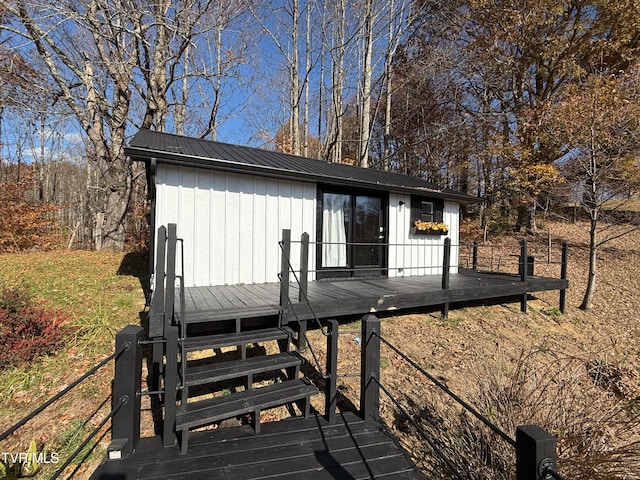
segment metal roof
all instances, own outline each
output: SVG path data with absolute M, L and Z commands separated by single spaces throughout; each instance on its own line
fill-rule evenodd
M 463 202 L 477 202 L 477 198 L 449 189 L 440 189 L 434 184 L 415 177 L 372 169 L 334 163 L 278 152 L 217 142 L 142 129 L 131 140 L 124 153 L 134 161 L 142 161 L 149 163 L 152 158 L 158 163 L 164 163 L 246 173 L 257 175 L 317 182 L 329 184 L 426 195 L 453 199 Z

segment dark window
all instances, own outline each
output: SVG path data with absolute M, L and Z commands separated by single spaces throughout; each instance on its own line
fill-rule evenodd
M 420 197 L 412 196 L 411 201 L 411 225 L 412 227 L 417 220 L 429 222 L 443 223 L 443 218 L 444 202 L 442 199 L 425 197 Z
M 419 220 L 429 222 L 434 222 L 434 203 L 431 201 L 420 201 L 420 213 Z

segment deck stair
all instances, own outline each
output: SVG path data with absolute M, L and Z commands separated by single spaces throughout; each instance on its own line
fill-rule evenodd
M 303 358 L 296 352 L 291 350 L 293 332 L 290 328 L 269 325 L 271 317 L 265 317 L 262 328 L 241 331 L 242 323 L 237 321 L 234 330 L 210 335 L 187 336 L 181 343 L 181 356 L 189 359 L 184 370 L 184 385 L 176 411 L 175 428 L 179 438 L 181 453 L 187 453 L 189 430 L 250 413 L 252 425 L 256 434 L 260 433 L 260 423 L 261 411 L 275 407 L 295 404 L 303 416 L 307 417 L 310 412 L 310 397 L 319 392 L 309 380 L 299 377 Z M 221 389 L 221 382 L 243 383 L 244 390 L 204 399 L 193 395 L 194 391 L 209 386 L 213 391 Z M 269 342 L 276 342 L 279 352 L 247 357 L 247 345 L 261 345 Z M 237 347 L 236 359 L 215 361 L 225 347 Z M 257 386 L 254 381 L 260 374 L 266 374 L 275 381 L 265 386 Z M 192 359 L 193 354 L 205 355 L 211 351 L 215 352 L 214 357 L 204 357 L 204 363 Z
M 157 339 L 153 343 L 154 372 L 153 385 L 160 387 L 160 374 L 163 379 L 163 446 L 172 447 L 178 439 L 181 453 L 187 453 L 190 430 L 206 427 L 220 421 L 249 414 L 255 433 L 259 433 L 261 412 L 272 407 L 287 406 L 292 415 L 308 417 L 310 411 L 310 397 L 318 393 L 317 388 L 307 379 L 299 377 L 303 358 L 291 349 L 294 332 L 284 323 L 285 309 L 279 304 L 261 304 L 250 295 L 245 296 L 238 290 L 216 303 L 222 308 L 215 310 L 203 295 L 192 296 L 191 300 L 201 307 L 196 312 L 186 309 L 186 290 L 184 284 L 184 256 L 178 248 L 177 228 L 174 223 L 158 228 L 158 239 L 165 239 L 157 244 L 156 255 L 155 287 L 149 315 L 149 336 Z M 247 345 L 260 347 L 248 350 Z M 299 415 L 295 413 L 294 405 L 298 407 Z

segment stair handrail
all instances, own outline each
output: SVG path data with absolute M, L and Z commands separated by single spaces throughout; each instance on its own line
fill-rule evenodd
M 294 315 L 296 319 L 299 329 L 300 334 L 304 337 L 305 343 L 310 352 L 314 362 L 316 368 L 320 375 L 322 379 L 326 380 L 331 377 L 330 373 L 322 373 L 323 371 L 322 367 L 314 350 L 310 342 L 306 333 L 306 328 L 304 328 L 298 316 L 297 312 L 293 311 Z M 286 292 L 287 303 L 292 306 L 290 295 Z M 332 332 L 324 333 L 321 327 L 321 331 L 325 337 L 330 337 Z M 328 364 L 326 370 L 330 369 Z M 279 278 L 282 274 L 278 274 Z
M 279 241 L 278 243 L 282 253 L 282 258 L 286 263 L 287 268 L 289 272 L 293 273 L 294 279 L 304 300 L 316 323 L 321 333 L 325 337 L 331 337 L 331 332 L 328 327 L 323 325 L 310 303 L 306 290 L 302 288 L 300 279 L 294 269 L 284 244 L 284 241 Z M 323 369 L 311 344 L 306 333 L 306 327 L 303 326 L 297 313 L 293 306 L 288 288 L 281 288 L 281 295 L 284 294 L 288 306 L 295 316 L 299 329 L 300 334 L 304 337 L 305 343 L 309 349 L 317 370 L 324 380 L 330 378 L 330 373 L 326 371 L 323 374 Z M 283 271 L 277 275 L 281 282 L 286 281 L 283 277 Z M 290 240 L 290 232 L 286 237 Z
M 306 291 L 302 288 L 300 279 L 293 267 L 289 257 L 285 250 L 283 241 L 279 241 L 278 243 L 289 270 L 293 274 L 295 282 L 298 285 L 299 291 L 302 295 L 306 304 L 323 336 L 328 337 L 330 334 L 328 327 L 322 324 L 322 323 L 313 309 L 310 302 Z M 292 306 L 291 299 L 287 291 L 285 295 L 290 306 Z M 283 282 L 282 274 L 278 274 L 278 278 Z
M 179 279 L 179 290 L 180 302 L 179 307 L 180 313 L 179 317 L 180 321 L 180 336 L 179 340 L 181 360 L 181 386 L 178 388 L 184 390 L 186 385 L 186 356 L 184 348 L 184 344 L 187 338 L 187 323 L 185 317 L 185 301 L 184 268 L 185 264 L 184 257 L 184 239 L 178 237 L 175 242 L 180 242 L 181 266 L 180 275 L 176 275 Z

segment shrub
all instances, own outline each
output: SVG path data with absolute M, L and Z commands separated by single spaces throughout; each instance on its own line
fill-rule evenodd
M 34 302 L 29 294 L 22 290 L 14 289 L 2 289 L 0 293 L 0 343 L 3 347 L 0 351 L 0 370 L 23 363 L 31 361 L 39 356 L 48 355 L 56 351 L 64 340 L 64 334 L 69 330 L 62 325 L 66 319 L 62 312 L 47 310 L 44 304 L 39 305 Z
M 516 425 L 538 424 L 557 437 L 560 472 L 568 478 L 588 480 L 640 480 L 640 417 L 637 411 L 637 389 L 625 389 L 618 386 L 625 372 L 632 374 L 630 381 L 636 379 L 634 372 L 620 367 L 604 369 L 602 362 L 573 357 L 546 356 L 541 352 L 525 352 L 505 369 L 479 365 L 475 372 L 475 383 L 469 378 L 472 392 L 467 399 L 485 416 L 510 436 L 515 436 Z M 506 480 L 514 478 L 515 452 L 513 448 L 436 389 L 428 388 L 414 392 L 404 401 L 433 442 L 463 478 L 473 480 Z M 438 457 L 423 445 L 414 449 L 414 454 L 431 478 L 452 478 L 448 467 L 432 461 Z M 408 432 L 412 429 L 404 417 L 397 414 L 394 425 L 400 431 Z

